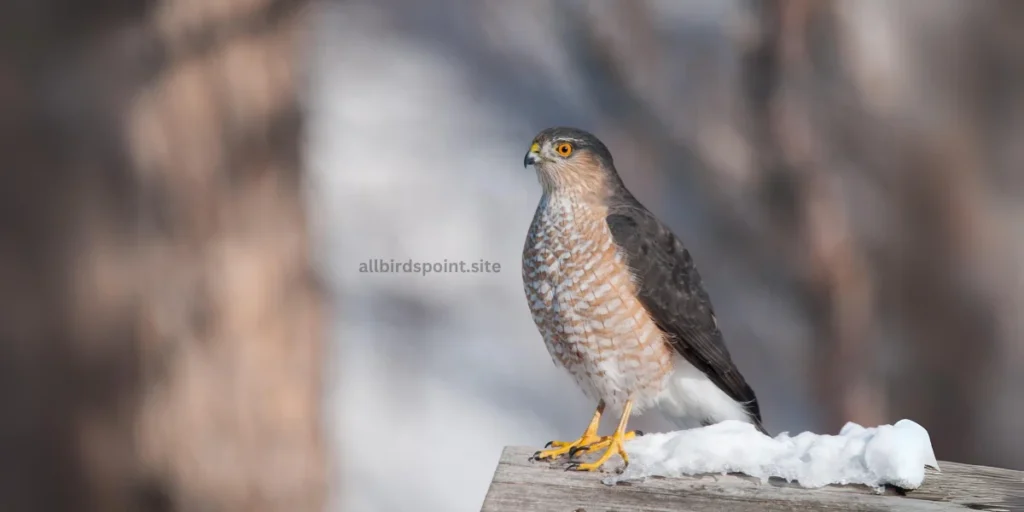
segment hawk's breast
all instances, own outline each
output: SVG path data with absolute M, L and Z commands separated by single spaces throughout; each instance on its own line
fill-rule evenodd
M 606 212 L 602 207 L 585 204 L 571 198 L 545 195 L 539 205 L 526 240 L 523 256 L 524 288 L 532 314 L 553 359 L 571 373 L 586 394 L 594 399 L 603 399 L 611 405 L 620 405 L 632 397 L 638 410 L 652 405 L 672 369 L 673 351 L 663 340 L 662 334 L 635 295 L 633 277 L 613 241 L 605 220 Z

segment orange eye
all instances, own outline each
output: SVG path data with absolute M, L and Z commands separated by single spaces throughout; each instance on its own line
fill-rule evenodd
M 569 156 L 572 153 L 573 149 L 572 145 L 568 143 L 560 143 L 556 148 L 557 153 L 562 156 L 565 157 Z

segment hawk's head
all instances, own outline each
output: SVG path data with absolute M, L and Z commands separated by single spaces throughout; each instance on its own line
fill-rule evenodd
M 597 137 L 583 130 L 566 127 L 547 128 L 536 135 L 524 159 L 524 166 L 533 165 L 546 192 L 560 191 L 593 192 L 607 188 L 612 183 L 618 181 L 611 154 L 607 148 Z

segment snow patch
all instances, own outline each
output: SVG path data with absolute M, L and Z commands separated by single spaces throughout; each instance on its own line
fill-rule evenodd
M 704 427 L 666 433 L 650 434 L 627 441 L 625 448 L 631 461 L 623 473 L 605 480 L 607 484 L 655 476 L 672 477 L 684 475 L 743 473 L 766 481 L 771 477 L 778 477 L 808 488 L 820 487 L 832 484 L 862 484 L 880 490 L 887 484 L 906 489 L 917 489 L 924 480 L 926 466 L 939 470 L 927 430 L 916 422 L 905 419 L 890 425 L 867 428 L 851 422 L 846 424 L 837 435 L 822 435 L 806 432 L 793 436 L 784 432 L 773 438 L 758 431 L 749 423 L 731 420 Z

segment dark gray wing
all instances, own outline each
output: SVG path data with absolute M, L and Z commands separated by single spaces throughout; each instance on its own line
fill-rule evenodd
M 679 239 L 650 212 L 638 204 L 616 209 L 606 219 L 614 240 L 622 252 L 637 280 L 639 299 L 673 346 L 684 358 L 707 376 L 733 399 L 743 404 L 758 428 L 764 431 L 758 404 L 754 393 L 733 362 L 718 327 L 711 303 L 691 256 Z

